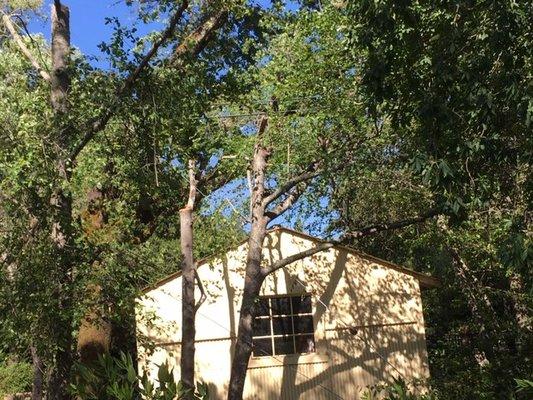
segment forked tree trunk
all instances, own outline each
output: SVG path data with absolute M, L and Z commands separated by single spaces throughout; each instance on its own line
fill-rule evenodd
M 195 385 L 195 315 L 196 311 L 194 294 L 195 290 L 195 282 L 196 272 L 193 254 L 193 213 L 195 202 L 196 193 L 195 160 L 189 160 L 189 196 L 186 206 L 180 210 L 180 238 L 182 257 L 182 330 L 181 353 L 180 365 L 181 369 L 181 379 L 185 387 L 190 390 L 187 394 L 187 398 L 192 399 Z
M 268 219 L 265 215 L 265 207 L 263 201 L 265 189 L 265 172 L 270 151 L 258 144 L 255 149 L 252 167 L 251 213 L 252 223 L 248 244 L 248 251 L 246 264 L 243 295 L 239 319 L 238 332 L 232 363 L 231 374 L 227 400 L 238 400 L 242 399 L 249 360 L 252 352 L 252 327 L 255 314 L 255 300 L 259 295 L 261 286 L 265 278 L 261 269 L 263 244 L 267 231 Z
M 271 193 L 267 193 L 265 189 L 267 164 L 271 151 L 259 143 L 255 147 L 251 173 L 248 179 L 251 192 L 250 206 L 251 212 L 251 230 L 248 242 L 248 248 L 241 308 L 240 312 L 237 339 L 233 356 L 228 395 L 228 400 L 242 400 L 249 360 L 252 353 L 253 323 L 256 313 L 255 305 L 262 285 L 267 275 L 291 263 L 312 255 L 327 248 L 331 247 L 331 243 L 326 243 L 279 260 L 274 264 L 267 266 L 262 265 L 263 258 L 262 253 L 264 240 L 267 234 L 268 223 L 291 207 L 305 189 L 297 186 L 316 176 L 316 171 L 307 171 L 295 177 Z M 260 121 L 258 137 L 260 141 L 262 135 L 266 128 L 267 121 L 265 117 Z M 285 195 L 285 199 L 271 209 L 267 208 L 277 199 Z

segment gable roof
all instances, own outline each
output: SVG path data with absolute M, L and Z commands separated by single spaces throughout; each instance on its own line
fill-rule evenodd
M 432 288 L 439 287 L 440 283 L 438 279 L 429 275 L 415 271 L 410 269 L 365 253 L 344 245 L 336 244 L 331 248 L 338 250 L 343 250 L 349 253 L 371 261 L 383 266 L 387 267 L 411 276 L 418 280 L 422 288 Z M 284 232 L 294 236 L 298 236 L 305 239 L 318 243 L 323 242 L 323 240 L 305 233 L 281 226 L 277 226 L 267 231 L 267 235 L 273 232 Z M 149 292 L 181 276 L 181 270 L 175 272 L 160 280 L 142 289 L 143 294 Z M 206 264 L 211 260 L 219 256 L 219 254 L 215 254 L 201 259 L 197 261 L 197 267 Z M 237 244 L 226 250 L 226 252 L 233 250 L 248 242 L 248 237 Z

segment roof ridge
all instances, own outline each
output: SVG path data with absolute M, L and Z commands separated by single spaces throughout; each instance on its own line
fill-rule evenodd
M 334 244 L 333 249 L 341 249 L 363 258 L 368 259 L 398 271 L 417 278 L 424 288 L 431 288 L 440 286 L 439 280 L 433 276 L 422 273 L 397 264 L 363 252 L 342 244 Z M 315 242 L 326 242 L 328 241 L 300 231 L 279 225 L 277 225 L 267 230 L 267 235 L 271 233 L 279 231 L 288 233 L 292 235 L 296 235 Z M 181 269 L 152 284 L 141 289 L 142 293 L 148 292 L 172 280 L 181 276 Z M 209 260 L 220 256 L 220 252 L 202 258 L 195 262 L 197 267 L 206 264 Z M 224 254 L 241 246 L 248 242 L 249 237 L 246 238 L 225 250 Z

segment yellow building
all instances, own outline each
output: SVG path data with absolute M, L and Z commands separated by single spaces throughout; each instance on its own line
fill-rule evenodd
M 254 324 L 254 348 L 246 379 L 244 399 L 358 399 L 364 387 L 399 377 L 409 380 L 417 378 L 424 379 L 429 377 L 420 289 L 437 286 L 437 281 L 433 278 L 342 246 L 337 246 L 292 264 L 267 277 L 258 303 L 259 311 Z M 237 330 L 247 246 L 243 243 L 225 254 L 198 262 L 198 273 L 203 283 L 206 299 L 198 310 L 196 321 L 196 377 L 209 385 L 211 399 L 225 399 L 230 373 L 230 366 Z M 138 304 L 137 314 L 139 369 L 148 369 L 156 380 L 156 367 L 167 359 L 179 380 L 181 304 L 181 276 L 176 273 L 146 289 Z M 264 261 L 270 263 L 313 247 L 319 239 L 284 228 L 276 228 L 267 235 L 264 248 Z M 201 291 L 197 287 L 197 297 L 201 298 Z

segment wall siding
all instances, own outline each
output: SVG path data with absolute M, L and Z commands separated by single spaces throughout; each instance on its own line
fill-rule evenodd
M 414 277 L 345 250 L 332 249 L 291 265 L 268 277 L 262 288 L 262 295 L 310 293 L 313 299 L 313 311 L 317 349 L 315 355 L 267 357 L 252 358 L 246 381 L 245 399 L 358 399 L 365 387 L 399 376 L 409 379 L 429 377 L 419 283 Z M 246 244 L 198 269 L 209 298 L 200 309 L 197 316 L 196 370 L 198 379 L 208 382 L 212 399 L 223 399 L 226 395 L 242 290 Z M 152 355 L 145 353 L 139 339 L 140 356 L 139 368 L 146 368 L 154 375 L 158 365 L 167 358 L 175 366 L 174 373 L 179 379 L 179 352 L 181 309 L 181 278 L 177 277 L 150 291 L 139 302 L 137 320 L 140 338 L 146 338 L 157 346 Z M 272 262 L 315 245 L 308 239 L 282 231 L 273 231 L 267 238 L 264 252 L 265 262 Z M 148 325 L 147 320 L 155 316 L 155 323 Z

